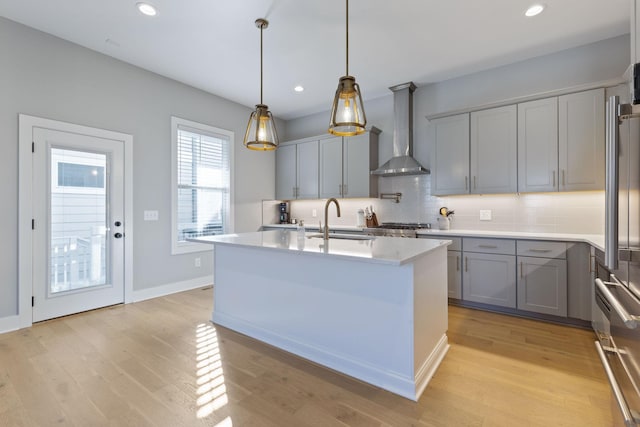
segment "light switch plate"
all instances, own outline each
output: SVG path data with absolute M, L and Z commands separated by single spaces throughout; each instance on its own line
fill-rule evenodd
M 156 210 L 145 210 L 144 213 L 144 221 L 158 221 L 159 217 L 159 212 Z
M 490 210 L 480 210 L 480 220 L 483 221 L 491 221 L 492 219 L 492 211 Z

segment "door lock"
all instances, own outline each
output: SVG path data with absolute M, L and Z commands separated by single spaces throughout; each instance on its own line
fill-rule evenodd
M 114 236 L 116 238 L 122 238 L 123 236 L 123 234 L 118 232 L 119 233 L 115 233 Z

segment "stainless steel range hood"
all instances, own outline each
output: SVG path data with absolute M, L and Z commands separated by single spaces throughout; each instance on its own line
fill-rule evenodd
M 372 175 L 385 176 L 396 176 L 428 174 L 429 170 L 420 165 L 413 157 L 413 93 L 417 87 L 411 82 L 401 84 L 389 88 L 394 94 L 394 122 L 393 145 L 393 157 L 388 161 L 377 169 L 371 172 Z

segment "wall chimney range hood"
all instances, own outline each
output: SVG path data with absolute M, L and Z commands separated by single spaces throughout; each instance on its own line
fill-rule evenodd
M 371 172 L 372 175 L 385 176 L 399 176 L 429 174 L 429 170 L 425 168 L 413 158 L 413 93 L 416 88 L 412 81 L 394 86 L 389 88 L 394 94 L 394 122 L 393 145 L 393 157 L 383 165 Z

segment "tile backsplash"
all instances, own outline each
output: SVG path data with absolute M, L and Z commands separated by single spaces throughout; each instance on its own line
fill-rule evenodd
M 339 199 L 342 215 L 339 219 L 336 215 L 335 205 L 329 208 L 329 225 L 355 225 L 357 209 L 372 205 L 380 222 L 412 222 L 431 223 L 433 228 L 438 228 L 437 220 L 439 208 L 443 206 L 456 212 L 451 216 L 451 229 L 461 229 L 561 233 L 604 234 L 604 191 L 578 192 L 541 193 L 491 195 L 467 195 L 440 197 L 431 195 L 431 175 L 419 175 L 417 176 L 391 177 L 379 178 L 379 193 L 403 193 L 400 202 L 372 198 L 354 199 Z M 302 219 L 309 225 L 317 225 L 319 220 L 323 219 L 325 200 L 302 200 L 291 202 L 291 218 Z M 263 201 L 263 224 L 278 223 L 277 201 Z M 492 219 L 488 221 L 480 221 L 480 210 L 490 210 Z M 312 215 L 315 208 L 317 216 Z

